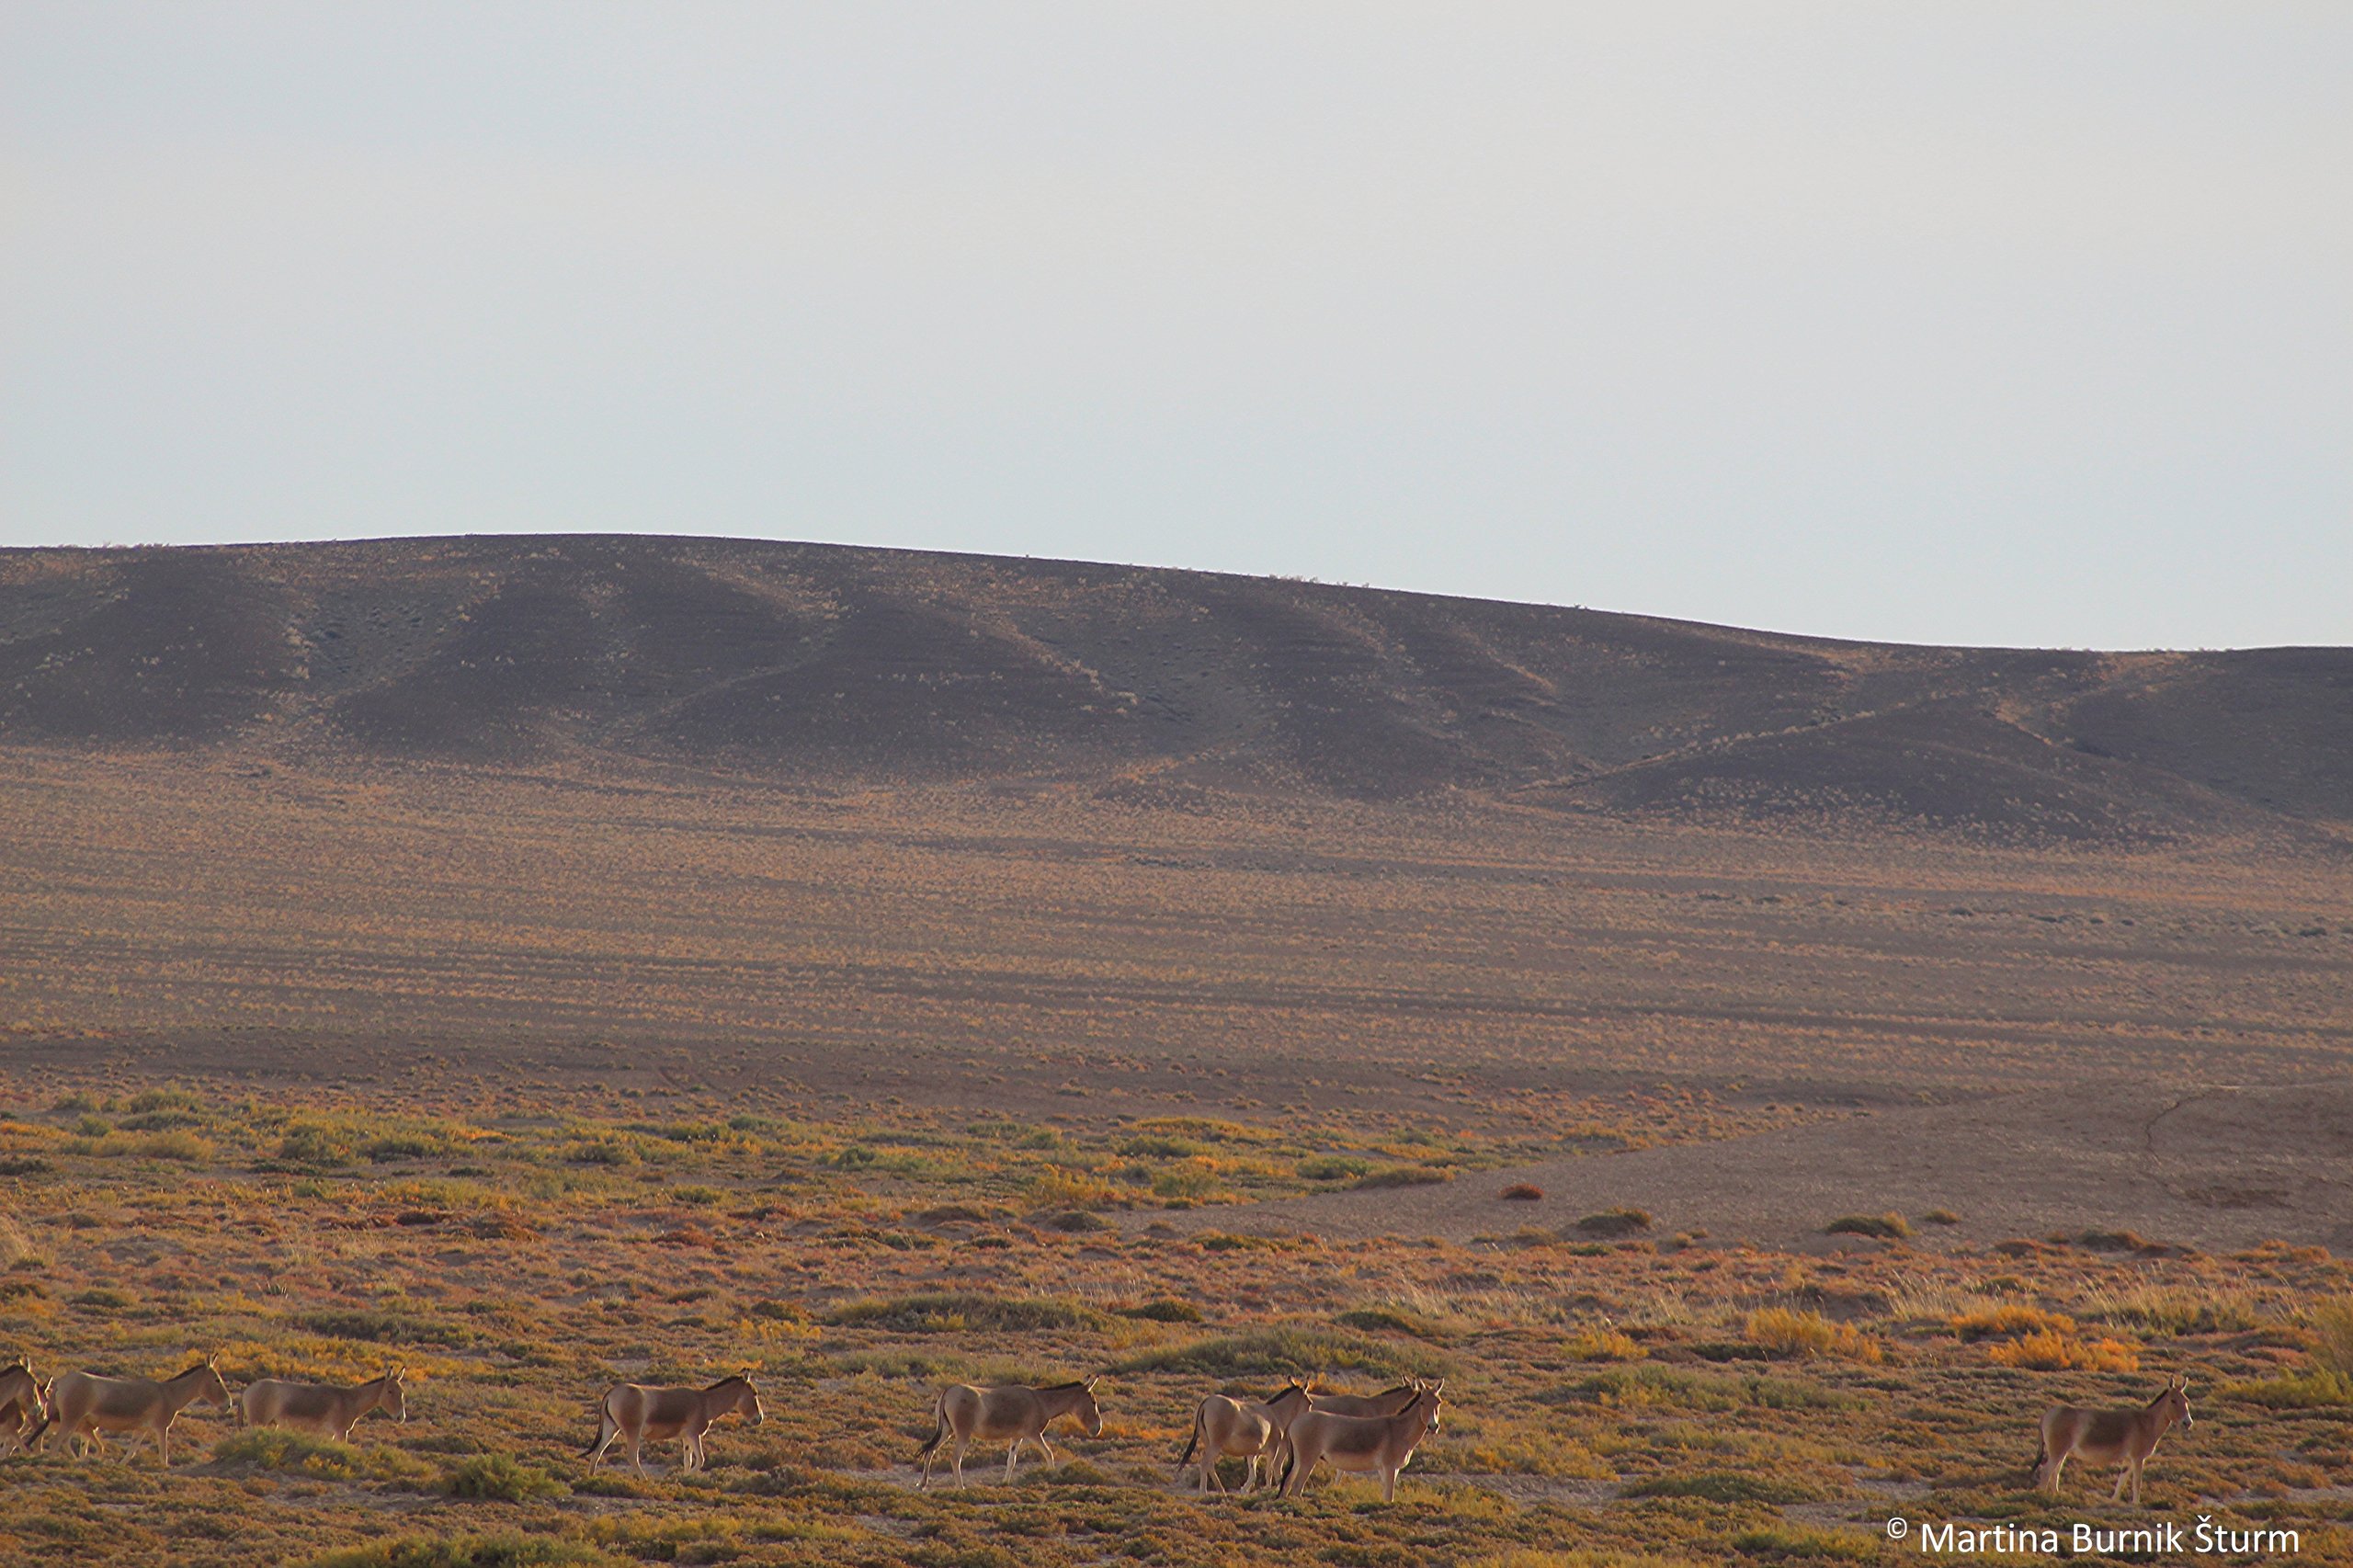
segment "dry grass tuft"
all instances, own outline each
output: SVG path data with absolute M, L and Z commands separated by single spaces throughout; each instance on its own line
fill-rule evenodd
M 1965 1342 L 1989 1338 L 2011 1338 L 2038 1334 L 2074 1336 L 2077 1324 L 2070 1317 L 2025 1304 L 2008 1303 L 1956 1316 L 1950 1322 L 1951 1330 Z
M 1769 1306 L 1751 1312 L 1744 1328 L 1747 1341 L 1776 1356 L 1801 1358 L 1826 1356 L 1877 1365 L 1885 1356 L 1880 1343 L 1848 1324 L 1835 1323 L 1813 1312 Z
M 1994 1345 L 1988 1350 L 1989 1358 L 1999 1365 L 2035 1370 L 2082 1370 L 2131 1372 L 2139 1370 L 2140 1358 L 2138 1348 L 2110 1337 L 2086 1341 L 2074 1335 L 2042 1329 L 2015 1340 Z

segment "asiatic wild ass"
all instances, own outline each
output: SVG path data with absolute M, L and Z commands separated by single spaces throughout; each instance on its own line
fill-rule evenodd
M 1442 1405 L 1443 1380 L 1422 1386 L 1402 1410 L 1389 1416 L 1350 1416 L 1312 1408 L 1292 1421 L 1289 1431 L 1290 1467 L 1283 1479 L 1281 1495 L 1299 1495 L 1319 1461 L 1327 1461 L 1337 1471 L 1377 1472 L 1381 1476 L 1384 1501 L 1393 1500 L 1396 1479 L 1421 1441 L 1438 1429 Z
M 27 1438 L 28 1446 L 52 1424 L 59 1428 L 62 1441 L 71 1447 L 77 1436 L 84 1440 L 78 1455 L 85 1459 L 101 1433 L 149 1433 L 153 1437 L 161 1464 L 169 1466 L 168 1432 L 179 1414 L 192 1403 L 205 1403 L 227 1411 L 232 1400 L 213 1359 L 210 1358 L 167 1380 L 105 1377 L 74 1370 L 58 1374 L 50 1387 L 51 1416 Z
M 254 1426 L 282 1426 L 321 1437 L 347 1440 L 358 1421 L 370 1411 L 381 1409 L 402 1422 L 408 1420 L 404 1381 L 405 1368 L 398 1368 L 365 1383 L 348 1387 L 271 1379 L 257 1380 L 238 1394 L 238 1411 L 244 1424 Z
M 2094 1409 L 2061 1404 L 2051 1407 L 2041 1419 L 2037 1486 L 2056 1497 L 2063 1467 L 2069 1458 L 2079 1456 L 2090 1464 L 2120 1464 L 2113 1500 L 2121 1500 L 2128 1480 L 2135 1507 L 2142 1504 L 2142 1471 L 2165 1434 L 2177 1423 L 2187 1428 L 2194 1425 L 2183 1378 L 2177 1376 L 2144 1407 L 2121 1410 Z
M 1259 1486 L 1262 1464 L 1272 1461 L 1276 1444 L 1298 1414 L 1309 1408 L 1309 1390 L 1295 1379 L 1264 1401 L 1245 1401 L 1223 1395 L 1210 1395 L 1199 1403 L 1188 1445 L 1176 1461 L 1179 1479 L 1198 1457 L 1198 1485 L 1202 1492 L 1225 1490 L 1216 1474 L 1216 1465 L 1224 1456 L 1246 1459 L 1247 1471 L 1242 1490 L 1246 1494 Z
M 1022 1443 L 1034 1441 L 1051 1463 L 1059 1462 L 1044 1434 L 1050 1422 L 1066 1415 L 1075 1419 L 1089 1436 L 1100 1436 L 1103 1422 L 1092 1391 L 1098 1378 L 1091 1377 L 1080 1381 L 1045 1388 L 1024 1385 L 951 1385 L 941 1392 L 935 1403 L 935 1433 L 916 1456 L 923 1468 L 922 1490 L 927 1488 L 939 1449 L 952 1438 L 951 1470 L 958 1486 L 963 1483 L 962 1461 L 972 1442 L 1012 1439 L 1006 1459 L 1006 1481 L 1012 1481 Z
M 33 1374 L 28 1363 L 20 1361 L 0 1370 L 0 1455 L 28 1444 L 29 1435 L 37 1432 L 50 1415 L 48 1390 Z
M 1425 1381 L 1417 1377 L 1374 1394 L 1331 1393 L 1315 1387 L 1321 1374 L 1309 1380 L 1310 1408 L 1328 1414 L 1358 1417 L 1384 1417 L 1393 1415 L 1406 1407 L 1425 1388 Z M 1277 1431 L 1267 1459 L 1267 1472 L 1271 1479 L 1282 1474 L 1290 1459 L 1287 1426 Z
M 645 1440 L 684 1439 L 684 1470 L 702 1469 L 708 1460 L 704 1435 L 716 1419 L 729 1414 L 749 1415 L 756 1425 L 765 1421 L 765 1409 L 749 1378 L 738 1374 L 702 1389 L 621 1384 L 608 1390 L 599 1402 L 600 1424 L 597 1438 L 583 1452 L 593 1470 L 617 1438 L 626 1439 L 631 1464 L 642 1475 L 642 1447 Z

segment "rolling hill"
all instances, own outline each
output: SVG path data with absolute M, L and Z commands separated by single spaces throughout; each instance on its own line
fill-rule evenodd
M 698 767 L 804 783 L 1054 780 L 1103 791 L 1269 790 L 1381 801 L 1463 791 L 1551 810 L 1829 824 L 1894 823 L 2003 839 L 2134 842 L 2253 830 L 2332 844 L 2353 838 L 2353 649 L 2120 653 L 1914 647 L 1808 639 L 1620 614 L 1170 570 L 787 543 L 670 538 L 529 536 L 228 547 L 0 552 L 0 744 L 211 748 L 520 767 L 557 760 Z

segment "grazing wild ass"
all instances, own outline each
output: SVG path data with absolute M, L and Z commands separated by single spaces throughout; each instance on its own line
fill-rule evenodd
M 2052 1406 L 2041 1419 L 2037 1485 L 2055 1497 L 2059 1492 L 2061 1473 L 2068 1458 L 2079 1456 L 2088 1464 L 2120 1464 L 2113 1500 L 2120 1500 L 2129 1480 L 2135 1507 L 2142 1504 L 2142 1470 L 2165 1433 L 2177 1423 L 2186 1428 L 2194 1426 L 2184 1380 L 2177 1375 L 2144 1408 L 2120 1410 L 2097 1410 L 2062 1404 Z
M 85 1440 L 79 1455 L 85 1459 L 104 1432 L 153 1434 L 161 1464 L 169 1466 L 168 1431 L 178 1414 L 192 1403 L 206 1403 L 226 1411 L 232 1401 L 213 1358 L 210 1358 L 165 1381 L 104 1377 L 78 1371 L 61 1372 L 51 1383 L 50 1417 L 27 1438 L 28 1446 L 52 1424 L 61 1430 L 61 1440 L 70 1446 L 77 1436 Z
M 238 1394 L 238 1412 L 244 1426 L 282 1426 L 321 1437 L 347 1440 L 358 1421 L 370 1411 L 381 1408 L 403 1423 L 408 1419 L 404 1381 L 405 1368 L 398 1368 L 365 1383 L 349 1387 L 266 1379 L 251 1383 Z
M 49 1391 L 31 1371 L 28 1363 L 21 1361 L 0 1369 L 0 1455 L 28 1445 L 28 1435 L 37 1432 L 50 1418 Z
M 1397 1477 L 1421 1441 L 1438 1427 L 1442 1403 L 1443 1379 L 1422 1386 L 1402 1410 L 1388 1416 L 1351 1416 L 1313 1408 L 1292 1420 L 1289 1430 L 1290 1466 L 1283 1479 L 1281 1495 L 1301 1494 L 1319 1461 L 1329 1461 L 1336 1471 L 1377 1472 L 1381 1476 L 1384 1501 L 1392 1501 Z
M 1216 1475 L 1216 1464 L 1223 1456 L 1246 1459 L 1247 1471 L 1242 1490 L 1245 1494 L 1258 1487 L 1262 1466 L 1275 1458 L 1275 1446 L 1296 1415 L 1310 1407 L 1308 1387 L 1294 1379 L 1282 1389 L 1262 1401 L 1240 1401 L 1225 1395 L 1210 1395 L 1198 1405 L 1189 1440 L 1176 1462 L 1178 1478 L 1198 1455 L 1198 1485 L 1202 1492 L 1225 1490 Z
M 736 1374 L 703 1389 L 622 1384 L 608 1390 L 599 1402 L 600 1425 L 597 1439 L 583 1453 L 593 1471 L 618 1437 L 627 1441 L 630 1462 L 642 1475 L 642 1446 L 644 1441 L 683 1437 L 685 1453 L 682 1469 L 702 1469 L 708 1460 L 703 1435 L 718 1417 L 730 1414 L 750 1415 L 756 1424 L 764 1423 L 766 1412 L 749 1378 Z
M 963 1483 L 962 1460 L 972 1441 L 1013 1440 L 1006 1458 L 1006 1481 L 1012 1481 L 1022 1443 L 1036 1442 L 1050 1464 L 1059 1461 L 1043 1434 L 1051 1421 L 1068 1415 L 1090 1436 L 1100 1436 L 1103 1422 L 1092 1391 L 1098 1378 L 1046 1388 L 1020 1385 L 953 1385 L 941 1391 L 935 1403 L 935 1433 L 916 1456 L 924 1470 L 921 1488 L 927 1489 L 938 1449 L 952 1437 L 951 1470 L 958 1486 Z

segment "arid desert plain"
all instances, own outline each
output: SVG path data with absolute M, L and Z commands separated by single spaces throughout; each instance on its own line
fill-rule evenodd
M 0 1562 L 487 1568 L 499 1564 L 1453 1564 L 1530 1568 L 1915 1562 L 1932 1528 L 2028 1544 L 1942 1560 L 2040 1562 L 2035 1531 L 2214 1528 L 2217 1562 L 2353 1561 L 2353 653 L 2111 655 L 1908 649 L 1256 579 L 813 547 L 577 539 L 0 554 L 0 1352 L 60 1373 L 358 1382 L 403 1367 L 407 1411 L 322 1437 L 194 1405 L 172 1426 L 169 1467 L 143 1437 L 0 1453 Z M 1340 1392 L 1443 1379 L 1443 1412 L 1396 1486 L 1325 1471 L 1302 1496 L 1200 1495 L 1175 1470 L 1204 1396 L 1265 1397 L 1294 1376 Z M 1061 1423 L 1006 1483 L 1001 1442 L 976 1446 L 964 1487 L 916 1484 L 944 1385 L 1095 1380 L 1100 1434 Z M 2109 1502 L 2114 1468 L 2074 1461 L 2055 1500 L 2033 1490 L 2040 1418 L 2053 1403 L 2141 1407 L 2178 1376 L 2196 1413 L 2146 1463 L 2143 1506 Z M 765 1419 L 721 1418 L 699 1470 L 656 1441 L 646 1470 L 584 1460 L 612 1384 L 710 1384 L 744 1373 Z

